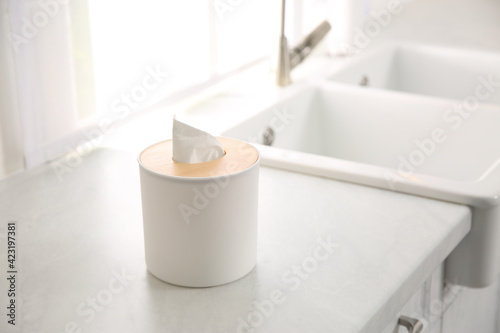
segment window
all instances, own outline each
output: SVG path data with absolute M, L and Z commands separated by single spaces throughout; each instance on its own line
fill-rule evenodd
M 97 107 L 97 114 L 119 114 L 120 106 L 127 105 L 135 110 L 155 103 L 174 92 L 202 82 L 209 81 L 213 76 L 226 73 L 254 60 L 270 54 L 276 39 L 275 33 L 278 19 L 279 2 L 260 0 L 247 1 L 223 0 L 210 1 L 204 0 L 178 1 L 138 0 L 89 0 L 89 10 Z M 152 71 L 162 73 L 156 85 L 152 80 L 149 89 L 141 89 L 142 82 Z
M 222 76 L 238 72 L 240 67 L 262 60 L 268 60 L 277 47 L 280 1 L 250 0 L 201 0 L 179 1 L 145 0 L 13 0 L 2 3 L 2 30 L 9 41 L 0 58 L 12 71 L 1 77 L 14 93 L 0 107 L 3 115 L 1 135 L 7 133 L 6 128 L 18 128 L 15 143 L 0 139 L 0 164 L 12 146 L 23 153 L 13 165 L 33 166 L 52 160 L 90 140 L 89 136 L 99 125 L 99 121 L 118 119 L 169 98 L 177 93 L 212 83 Z M 287 35 L 292 45 L 300 36 L 328 15 L 330 0 L 287 0 Z

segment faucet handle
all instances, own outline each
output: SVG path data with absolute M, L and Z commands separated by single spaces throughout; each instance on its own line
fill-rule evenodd
M 331 25 L 326 20 L 321 23 L 312 31 L 296 46 L 293 49 L 290 53 L 290 68 L 292 69 L 299 64 L 310 54 L 312 50 L 324 37 L 331 29 Z

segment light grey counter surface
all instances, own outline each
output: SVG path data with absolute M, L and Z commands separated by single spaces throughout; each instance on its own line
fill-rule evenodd
M 0 181 L 0 270 L 1 332 L 62 332 L 242 332 L 246 331 L 264 332 L 377 332 L 383 329 L 416 289 L 445 258 L 470 229 L 470 212 L 467 207 L 315 177 L 262 167 L 260 176 L 258 264 L 248 275 L 235 282 L 220 287 L 189 289 L 164 283 L 147 272 L 144 259 L 138 166 L 135 153 L 100 147 L 88 154 L 60 179 L 49 164 Z M 6 230 L 9 221 L 17 221 L 16 327 L 6 324 L 7 282 Z

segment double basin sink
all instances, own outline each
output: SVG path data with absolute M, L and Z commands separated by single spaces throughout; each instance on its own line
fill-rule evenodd
M 255 143 L 260 151 L 263 165 L 330 178 L 467 205 L 472 208 L 472 230 L 447 259 L 446 278 L 452 282 L 471 287 L 483 287 L 493 283 L 500 271 L 500 73 L 500 54 L 409 44 L 386 45 L 354 57 L 346 65 L 326 73 L 323 77 L 294 88 L 292 93 L 224 132 L 224 136 L 233 137 Z

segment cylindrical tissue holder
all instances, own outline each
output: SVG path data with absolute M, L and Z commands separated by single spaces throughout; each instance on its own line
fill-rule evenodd
M 145 149 L 139 156 L 145 250 L 146 264 L 149 271 L 161 280 L 177 285 L 192 287 L 205 287 L 225 284 L 241 278 L 252 270 L 256 263 L 257 241 L 259 155 L 257 150 L 249 144 L 238 140 L 226 138 L 218 138 L 224 148 L 225 155 L 219 159 L 203 163 L 186 164 L 172 161 L 172 140 L 160 142 Z

